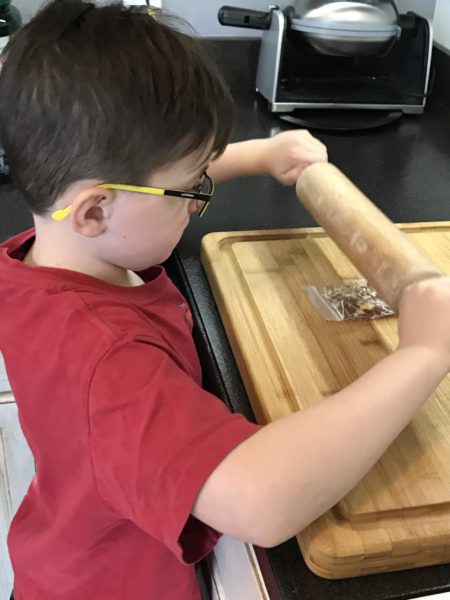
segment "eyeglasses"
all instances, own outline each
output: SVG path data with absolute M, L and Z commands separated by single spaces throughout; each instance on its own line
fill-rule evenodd
M 199 204 L 197 211 L 198 216 L 203 216 L 214 192 L 214 183 L 210 176 L 205 171 L 201 177 L 201 181 L 190 190 L 176 190 L 154 187 L 147 187 L 112 183 L 100 184 L 95 187 L 106 189 L 112 189 L 146 194 L 151 195 L 170 196 L 183 198 L 189 200 L 197 200 Z M 67 207 L 53 212 L 51 216 L 54 220 L 59 221 L 63 220 L 71 213 L 72 205 Z

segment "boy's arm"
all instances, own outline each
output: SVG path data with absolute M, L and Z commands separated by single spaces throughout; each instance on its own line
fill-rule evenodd
M 251 140 L 228 145 L 224 153 L 217 159 L 211 162 L 208 171 L 211 177 L 218 183 L 235 177 L 259 175 L 271 175 L 286 186 L 295 184 L 300 173 L 308 166 L 316 162 L 324 162 L 328 160 L 326 146 L 304 130 L 281 133 L 271 138 Z
M 368 471 L 402 430 L 450 370 L 450 278 L 411 285 L 403 295 L 399 322 L 400 345 L 397 351 L 374 367 L 351 385 L 319 404 L 268 425 L 237 447 L 216 469 L 207 480 L 198 497 L 193 513 L 199 519 L 219 530 L 249 542 L 264 546 L 276 545 L 293 536 L 339 501 Z

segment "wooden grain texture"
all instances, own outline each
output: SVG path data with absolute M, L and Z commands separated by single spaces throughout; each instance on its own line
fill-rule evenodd
M 313 404 L 345 387 L 393 350 L 398 343 L 396 317 L 373 321 L 327 322 L 305 295 L 304 285 L 337 284 L 341 280 L 360 276 L 358 271 L 323 231 L 318 228 L 266 231 L 215 233 L 207 235 L 202 242 L 202 260 L 258 423 L 267 423 Z M 306 562 L 313 572 L 325 578 L 341 578 L 450 562 L 450 377 L 448 377 L 414 419 L 364 479 L 336 506 L 298 535 L 298 542 Z M 399 226 L 414 244 L 426 252 L 442 272 L 450 273 L 450 222 Z
M 429 258 L 414 245 L 338 168 L 329 163 L 316 163 L 304 170 L 298 180 L 296 188 L 298 198 L 321 226 L 377 291 L 381 297 L 397 312 L 402 292 L 410 283 L 442 275 Z

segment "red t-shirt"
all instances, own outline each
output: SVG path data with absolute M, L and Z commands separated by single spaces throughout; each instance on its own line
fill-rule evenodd
M 129 288 L 115 286 L 86 275 L 62 269 L 30 267 L 21 262 L 33 240 L 34 233 L 29 230 L 0 246 L 0 345 L 19 410 L 20 422 L 37 464 L 36 475 L 11 525 L 8 542 L 15 575 L 15 599 L 23 600 L 198 600 L 200 596 L 193 565 L 211 550 L 220 535 L 190 515 L 195 499 L 208 476 L 232 449 L 259 429 L 239 415 L 230 413 L 222 402 L 201 388 L 201 371 L 191 333 L 191 318 L 187 304 L 160 266 L 141 274 L 146 284 Z

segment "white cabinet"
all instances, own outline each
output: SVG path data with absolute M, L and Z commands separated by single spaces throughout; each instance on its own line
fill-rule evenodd
M 216 546 L 213 553 L 206 559 L 212 582 L 212 600 L 235 600 L 239 599 L 252 600 L 269 600 L 269 596 L 252 546 L 229 536 L 223 536 Z
M 10 522 L 20 503 L 34 475 L 35 470 L 34 461 L 19 424 L 17 412 L 17 407 L 11 394 L 4 393 L 0 395 L 0 600 L 9 600 L 13 584 L 13 576 L 8 553 L 6 540 Z
M 5 392 L 10 392 L 11 390 L 7 375 L 5 366 L 3 358 L 0 352 L 0 393 Z

